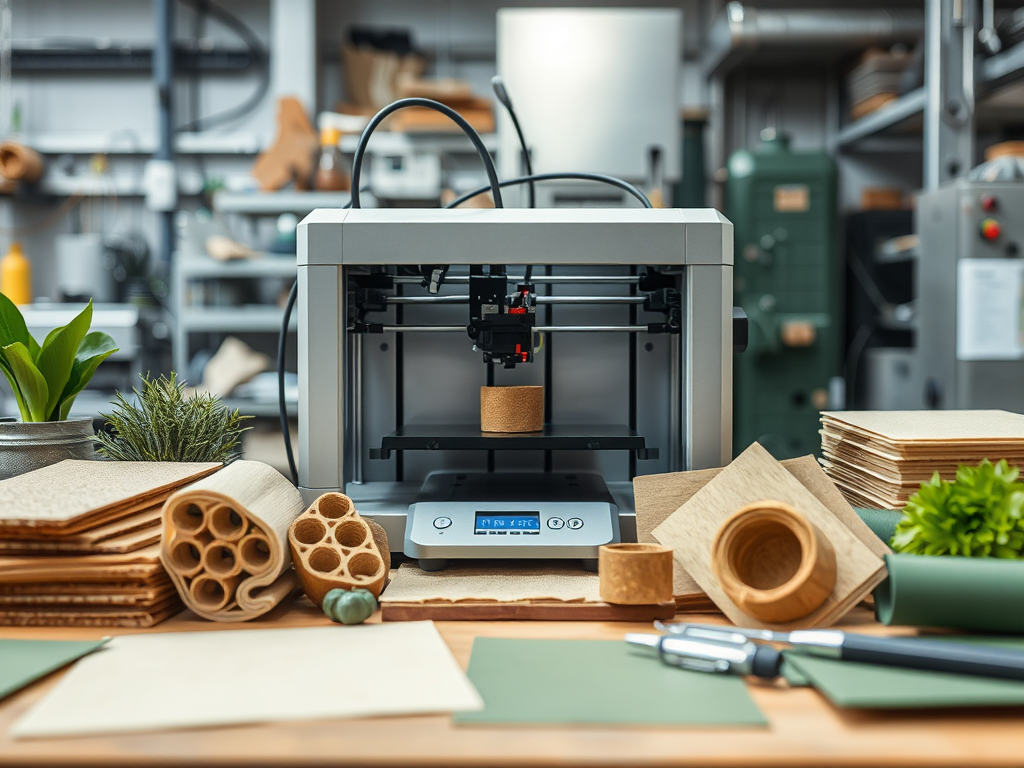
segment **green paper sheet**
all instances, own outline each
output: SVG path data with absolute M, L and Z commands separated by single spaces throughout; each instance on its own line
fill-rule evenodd
M 627 645 L 622 641 L 519 640 L 478 637 L 474 642 L 467 674 L 485 701 L 483 711 L 455 714 L 457 723 L 581 725 L 767 726 L 767 721 L 749 695 L 742 677 L 686 671 L 663 664 L 653 652 Z
M 879 509 L 853 508 L 856 513 L 878 538 L 888 545 L 894 535 L 897 524 L 902 517 L 902 512 L 897 510 Z
M 46 675 L 72 662 L 104 645 L 108 640 L 94 641 L 0 640 L 0 700 Z
M 784 655 L 787 664 L 802 673 L 818 691 L 837 707 L 884 709 L 1001 706 L 1024 706 L 1024 682 L 868 664 L 815 657 L 787 651 Z
M 889 578 L 873 591 L 878 621 L 888 625 L 909 625 L 952 628 L 984 632 L 1024 633 L 1024 560 L 892 554 L 885 557 Z

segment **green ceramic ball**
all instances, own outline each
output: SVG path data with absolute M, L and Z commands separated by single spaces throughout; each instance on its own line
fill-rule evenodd
M 345 590 L 341 589 L 332 589 L 325 595 L 322 606 L 325 615 L 334 621 L 348 625 L 360 624 L 373 615 L 378 606 L 377 602 L 372 593 L 364 589 Z

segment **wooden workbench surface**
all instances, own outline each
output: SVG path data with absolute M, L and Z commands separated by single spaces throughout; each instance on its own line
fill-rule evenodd
M 1024 766 L 1024 708 L 889 712 L 836 710 L 812 689 L 786 689 L 780 685 L 751 685 L 751 693 L 771 723 L 768 728 L 711 728 L 503 727 L 455 726 L 447 715 L 281 723 L 144 734 L 14 742 L 6 735 L 10 725 L 51 689 L 61 673 L 34 684 L 0 703 L 0 766 L 13 766 L 226 765 L 529 766 L 685 765 L 690 766 Z M 461 665 L 466 666 L 475 636 L 580 639 L 619 639 L 628 631 L 647 630 L 647 625 L 562 622 L 449 622 L 436 625 Z M 184 613 L 150 630 L 159 632 L 309 626 L 329 623 L 303 598 L 258 621 L 242 625 L 213 624 Z M 0 628 L 0 638 L 89 639 L 111 634 L 111 630 L 40 628 Z M 864 609 L 857 609 L 843 625 L 860 631 L 883 632 Z M 694 616 L 695 621 L 721 621 L 721 616 Z M 311 648 L 311 663 L 320 661 Z

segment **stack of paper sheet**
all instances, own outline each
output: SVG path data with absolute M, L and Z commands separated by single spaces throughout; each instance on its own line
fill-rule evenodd
M 182 609 L 175 590 L 159 560 L 160 508 L 170 493 L 220 468 L 218 463 L 113 462 L 68 460 L 0 483 L 0 624 L 39 625 L 151 626 Z
M 1024 415 L 1001 411 L 884 411 L 862 412 L 847 411 L 822 413 L 822 466 L 853 506 L 901 509 L 913 493 L 937 471 L 943 479 L 953 479 L 959 465 L 975 465 L 987 458 L 994 463 L 1005 458 L 1011 465 L 1024 466 Z

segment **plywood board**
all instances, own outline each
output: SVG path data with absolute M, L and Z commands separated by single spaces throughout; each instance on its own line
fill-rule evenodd
M 566 621 L 604 621 L 649 622 L 656 620 L 671 620 L 677 611 L 675 601 L 654 605 L 614 605 L 598 602 L 553 602 L 531 601 L 503 602 L 485 601 L 481 602 L 435 603 L 418 603 L 384 602 L 381 606 L 381 617 L 384 622 L 429 620 L 438 621 L 486 621 L 509 620 Z
M 680 564 L 733 622 L 740 626 L 782 629 L 812 626 L 827 626 L 839 619 L 846 610 L 868 594 L 885 576 L 884 562 L 868 545 L 759 445 L 755 443 L 653 531 L 658 542 L 672 547 Z M 783 624 L 768 624 L 756 621 L 742 612 L 723 592 L 713 574 L 711 562 L 711 545 L 717 530 L 732 513 L 747 504 L 766 499 L 775 499 L 791 505 L 813 522 L 828 539 L 835 550 L 837 565 L 836 585 L 833 593 L 820 608 L 800 621 Z
M 107 521 L 113 512 L 129 507 L 139 511 L 156 503 L 154 498 L 208 475 L 220 468 L 218 463 L 130 462 L 66 460 L 56 464 L 0 482 L 0 528 L 39 528 L 56 532 L 86 529 Z

